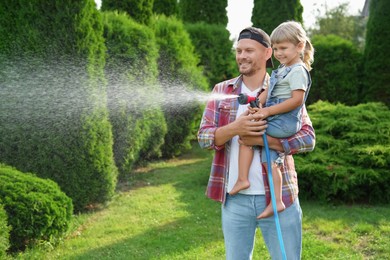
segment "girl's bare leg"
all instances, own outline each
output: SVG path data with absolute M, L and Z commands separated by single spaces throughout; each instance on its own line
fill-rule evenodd
M 253 158 L 254 153 L 251 147 L 249 146 L 244 145 L 240 145 L 239 156 L 239 171 L 238 178 L 233 188 L 229 193 L 229 194 L 234 195 L 238 193 L 240 191 L 246 189 L 250 187 L 250 183 L 248 179 L 249 171 Z
M 278 166 L 274 163 L 273 164 L 272 171 L 272 175 L 274 186 L 275 195 L 276 199 L 276 203 L 277 211 L 280 212 L 284 210 L 285 206 L 282 200 L 282 178 L 280 170 Z M 265 218 L 272 216 L 274 212 L 273 209 L 272 202 L 270 202 L 263 212 L 257 217 L 258 219 Z M 265 165 L 266 167 L 266 163 L 264 163 Z

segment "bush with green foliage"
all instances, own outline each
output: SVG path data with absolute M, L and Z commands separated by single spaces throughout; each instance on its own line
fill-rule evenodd
M 219 24 L 225 26 L 227 25 L 228 19 L 226 10 L 227 6 L 227 0 L 216 0 L 212 1 L 204 0 L 179 0 L 179 8 L 180 18 L 186 23 L 191 23 L 204 22 L 208 24 Z
M 199 54 L 200 58 L 200 65 L 204 68 L 203 72 L 210 84 L 210 89 L 219 82 L 226 80 L 233 77 L 238 73 L 234 51 L 232 47 L 232 42 L 229 40 L 230 34 L 226 28 L 226 26 L 215 24 L 207 24 L 203 22 L 198 22 L 200 23 L 186 24 L 185 27 L 188 32 L 195 47 L 195 52 Z
M 123 0 L 119 1 L 115 0 L 102 0 L 101 11 L 116 11 L 125 12 L 131 16 L 135 20 L 140 23 L 145 24 L 149 24 L 153 11 L 153 6 L 154 0 Z
M 10 235 L 11 250 L 19 250 L 43 240 L 45 241 L 54 242 L 63 236 L 68 229 L 72 217 L 73 209 L 72 200 L 62 192 L 57 184 L 51 180 L 39 178 L 29 173 L 23 173 L 9 166 L 0 163 L 0 196 L 5 210 L 8 216 L 8 223 L 12 228 Z
M 159 77 L 159 81 L 164 88 L 164 92 L 169 93 L 175 90 L 178 86 L 182 89 L 195 90 L 200 90 L 204 91 L 208 89 L 207 78 L 203 75 L 202 68 L 198 66 L 200 59 L 196 56 L 194 46 L 187 31 L 185 30 L 182 22 L 174 17 L 167 17 L 163 15 L 154 18 L 151 24 L 155 32 L 157 42 L 159 46 L 159 52 L 160 56 L 158 61 Z M 172 103 L 163 109 L 168 126 L 168 130 L 162 152 L 164 157 L 170 157 L 178 155 L 185 150 L 191 147 L 190 140 L 194 138 L 197 129 L 200 121 L 201 113 L 201 109 L 200 105 L 189 101 L 185 106 L 176 105 L 170 100 L 166 101 Z
M 106 202 L 115 192 L 117 171 L 112 152 L 113 141 L 106 103 L 107 103 L 103 68 L 105 55 L 102 20 L 93 0 L 83 1 L 57 1 L 33 0 L 25 4 L 18 1 L 0 1 L 0 33 L 2 37 L 0 41 L 0 82 L 2 93 L 0 97 L 0 160 L 25 172 L 32 172 L 46 178 L 50 178 L 57 182 L 66 194 L 72 198 L 76 211 L 83 210 L 87 205 Z
M 299 178 L 300 197 L 307 199 L 334 202 L 341 202 L 390 203 L 390 111 L 384 104 L 376 103 L 360 104 L 356 106 L 348 106 L 320 101 L 308 107 L 309 114 L 316 132 L 316 146 L 314 152 L 295 156 L 297 170 Z
M 7 217 L 6 212 L 3 207 L 3 205 L 0 197 L 0 259 L 5 259 L 6 255 L 7 255 L 7 251 L 10 245 L 9 242 L 9 236 L 10 228 L 7 221 Z
M 155 0 L 153 4 L 153 12 L 156 14 L 168 16 L 178 16 L 179 12 L 179 8 L 178 1 L 176 0 L 159 0 L 157 1 Z
M 349 105 L 355 105 L 361 102 L 360 95 L 361 90 L 360 83 L 361 77 L 360 72 L 360 68 L 362 56 L 358 51 L 357 47 L 350 41 L 346 40 L 334 35 L 328 35 L 324 36 L 320 35 L 313 36 L 312 42 L 315 49 L 315 54 L 314 58 L 313 69 L 310 73 L 312 78 L 312 87 L 307 102 L 310 104 L 320 100 L 332 102 L 340 102 Z
M 136 22 L 125 13 L 111 12 L 103 12 L 104 22 L 104 36 L 106 40 L 107 54 L 105 72 L 108 83 L 107 89 L 110 118 L 113 127 L 115 160 L 121 174 L 129 173 L 133 167 L 135 163 L 143 163 L 149 159 L 161 156 L 161 149 L 167 129 L 163 112 L 158 103 L 154 103 L 150 100 L 150 96 L 160 96 L 156 93 L 161 91 L 156 83 L 157 79 L 157 69 L 158 49 L 153 31 L 149 28 Z
M 254 5 L 251 20 L 254 26 L 260 28 L 269 34 L 280 24 L 288 20 L 293 20 L 298 22 L 303 23 L 303 19 L 302 16 L 303 12 L 303 8 L 299 0 L 280 0 L 276 1 L 258 0 L 254 0 Z
M 364 54 L 364 85 L 362 97 L 365 101 L 383 102 L 388 106 L 390 106 L 390 74 L 388 71 L 388 63 L 390 59 L 390 55 L 388 43 L 390 42 L 390 16 L 388 12 L 390 9 L 390 1 L 386 0 L 371 0 L 370 3 L 369 16 L 367 24 L 366 43 Z

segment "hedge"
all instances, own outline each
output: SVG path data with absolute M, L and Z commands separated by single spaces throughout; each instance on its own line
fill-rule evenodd
M 195 47 L 195 52 L 200 56 L 200 64 L 203 68 L 203 73 L 208 80 L 210 90 L 219 82 L 232 78 L 238 75 L 237 65 L 235 59 L 235 54 L 232 47 L 233 43 L 229 38 L 230 34 L 226 27 L 226 26 L 214 24 L 207 24 L 203 22 L 198 22 L 200 23 L 186 24 L 184 25 L 189 34 L 192 42 Z
M 158 103 L 160 88 L 156 83 L 158 73 L 157 69 L 158 49 L 153 31 L 149 28 L 136 22 L 125 13 L 111 12 L 103 12 L 104 24 L 104 36 L 106 40 L 107 52 L 107 60 L 105 68 L 105 73 L 108 83 L 107 89 L 110 118 L 113 127 L 115 160 L 121 175 L 129 173 L 136 163 L 140 164 L 152 158 L 157 158 L 161 156 L 161 150 L 167 130 L 165 119 L 159 103 Z
M 46 178 L 52 179 L 58 183 L 66 194 L 72 197 L 76 211 L 84 210 L 89 204 L 102 203 L 110 199 L 115 190 L 117 170 L 113 158 L 113 139 L 108 115 L 104 75 L 103 71 L 105 54 L 102 20 L 93 0 L 81 1 L 57 1 L 35 0 L 31 1 L 0 1 L 0 30 L 2 37 L 0 44 L 0 84 L 2 91 L 0 98 L 0 160 L 25 172 L 32 172 Z
M 164 112 L 168 128 L 168 132 L 165 138 L 164 144 L 162 152 L 164 157 L 168 157 L 176 156 L 180 154 L 191 147 L 190 141 L 194 138 L 197 129 L 199 125 L 201 113 L 201 107 L 192 97 L 188 100 L 192 102 L 184 102 L 180 98 L 179 92 L 183 93 L 187 90 L 188 92 L 197 90 L 206 91 L 208 88 L 207 78 L 202 74 L 202 68 L 198 66 L 200 59 L 196 56 L 194 46 L 187 31 L 186 31 L 182 22 L 174 17 L 168 17 L 161 15 L 152 18 L 151 26 L 155 33 L 159 51 L 158 69 L 160 73 L 158 78 L 166 96 L 164 102 Z
M 383 103 L 376 103 L 360 104 L 356 106 L 348 106 L 341 104 L 331 104 L 327 102 L 320 101 L 308 107 L 309 114 L 316 132 L 316 146 L 314 151 L 308 154 L 295 156 L 299 178 L 300 196 L 309 199 L 324 201 L 354 203 L 352 202 L 377 203 L 390 203 L 390 197 L 390 111 Z
M 9 247 L 9 237 L 10 227 L 8 226 L 7 217 L 6 213 L 3 207 L 3 205 L 0 198 L 0 259 L 5 259 L 7 253 L 6 253 Z
M 8 224 L 12 227 L 10 235 L 11 250 L 18 250 L 23 249 L 27 246 L 33 245 L 42 240 L 54 242 L 63 235 L 68 230 L 72 215 L 73 209 L 72 200 L 62 191 L 56 183 L 48 179 L 41 179 L 29 173 L 23 173 L 9 166 L 0 163 L 0 199 L 1 199 L 8 217 Z
M 312 40 L 315 50 L 315 54 L 313 66 L 311 73 L 313 83 L 308 98 L 308 104 L 312 104 L 319 100 L 334 102 L 340 102 L 349 105 L 355 105 L 361 103 L 361 88 L 360 83 L 362 79 L 361 66 L 362 54 L 358 52 L 357 47 L 350 41 L 341 38 L 335 35 L 329 35 L 325 36 L 319 35 L 315 35 Z

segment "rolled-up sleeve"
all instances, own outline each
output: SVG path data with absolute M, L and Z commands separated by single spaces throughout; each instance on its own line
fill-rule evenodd
M 289 155 L 300 153 L 309 152 L 314 150 L 315 144 L 315 132 L 305 106 L 303 106 L 302 117 L 302 127 L 300 131 L 296 134 L 288 138 L 281 139 L 281 143 L 284 149 L 284 154 Z
M 216 101 L 212 101 L 214 100 L 208 102 L 204 111 L 199 130 L 197 136 L 200 147 L 206 149 L 212 149 L 219 150 L 224 148 L 224 145 L 220 146 L 216 146 L 214 141 L 215 139 L 215 131 L 217 130 L 218 124 L 218 112 L 217 105 Z

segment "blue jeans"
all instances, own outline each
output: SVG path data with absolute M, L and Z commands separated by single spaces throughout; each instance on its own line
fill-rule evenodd
M 232 196 L 228 194 L 224 205 L 222 205 L 222 226 L 225 242 L 226 260 L 243 260 L 252 259 L 252 255 L 255 239 L 255 233 L 258 227 L 260 228 L 265 242 L 272 259 L 282 259 L 276 228 L 273 216 L 271 217 L 259 220 L 255 218 L 266 208 L 265 195 L 248 195 L 238 194 Z M 297 198 L 294 203 L 283 211 L 279 213 L 279 217 L 284 244 L 286 253 L 288 260 L 297 259 L 301 259 L 302 239 L 302 212 Z

